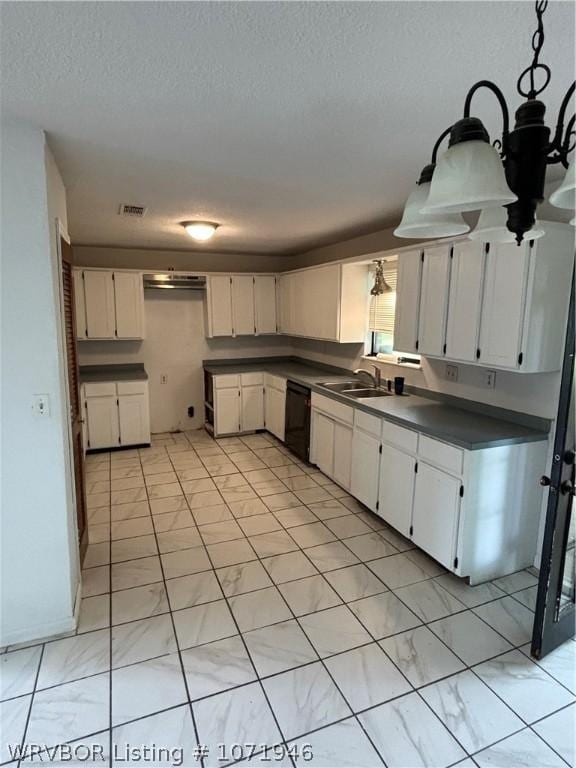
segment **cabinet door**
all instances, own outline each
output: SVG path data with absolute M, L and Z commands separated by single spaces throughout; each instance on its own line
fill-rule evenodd
M 313 457 L 312 461 L 328 476 L 332 477 L 334 465 L 334 421 L 325 416 L 317 411 L 314 411 L 313 432 Z
M 273 276 L 255 276 L 254 289 L 255 314 L 256 318 L 256 334 L 273 334 L 277 333 L 276 300 L 276 278 Z
M 241 423 L 242 431 L 254 431 L 264 428 L 264 390 L 262 384 L 256 385 L 242 386 L 241 391 L 241 406 L 242 410 L 241 417 Z
M 77 339 L 85 339 L 87 335 L 85 298 L 84 291 L 84 284 L 81 270 L 73 270 L 72 274 L 73 280 L 73 286 L 75 310 L 76 334 Z
M 209 281 L 207 297 L 208 307 L 208 329 L 209 335 L 213 337 L 233 335 L 232 308 L 232 288 L 231 277 L 227 275 L 209 276 Z
M 399 254 L 398 261 L 397 292 L 395 315 L 394 336 L 394 350 L 404 352 L 415 352 L 418 333 L 418 323 L 421 281 L 422 251 L 418 250 L 412 252 Z
M 486 259 L 486 264 L 480 328 L 480 363 L 490 365 L 514 368 L 518 366 L 518 358 L 521 348 L 525 300 L 530 253 L 529 244 L 497 244 L 490 244 Z
M 438 356 L 442 356 L 445 341 L 446 319 L 448 300 L 450 265 L 450 246 L 444 246 L 425 250 L 422 268 L 422 278 L 418 330 L 418 353 Z
M 485 243 L 469 241 L 455 244 L 451 261 L 450 284 L 446 338 L 446 357 L 450 359 L 475 362 L 478 343 L 485 257 Z
M 279 276 L 279 291 L 278 295 L 279 305 L 279 309 L 280 331 L 285 334 L 289 334 L 292 330 L 291 316 L 290 312 L 291 306 L 291 298 L 293 282 L 293 276 L 289 274 Z
M 142 394 L 135 394 L 131 395 L 120 395 L 118 399 L 120 445 L 134 445 L 150 443 L 150 437 L 148 403 L 148 399 L 146 395 Z
M 254 297 L 254 278 L 251 276 L 232 276 L 232 283 L 233 332 L 235 336 L 242 335 L 254 335 L 256 331 L 255 322 Z
M 331 265 L 303 272 L 306 289 L 307 316 L 309 320 L 309 326 L 306 330 L 306 335 L 316 338 L 339 341 L 340 301 L 341 296 L 340 281 L 340 265 Z
M 215 414 L 215 429 L 216 435 L 229 434 L 233 434 L 241 431 L 241 414 L 240 409 L 241 407 L 240 388 L 231 388 L 229 389 L 221 389 L 215 391 L 215 400 L 214 404 Z
M 86 316 L 87 338 L 103 339 L 110 338 L 115 338 L 115 317 L 113 273 L 107 271 L 83 270 Z
M 350 489 L 352 461 L 352 446 L 353 432 L 352 428 L 335 422 L 334 425 L 334 450 L 333 473 L 333 480 L 346 489 Z
M 415 487 L 412 525 L 413 529 L 412 540 L 432 557 L 449 569 L 453 570 L 456 553 L 456 545 L 458 530 L 460 503 L 460 480 L 423 462 L 419 462 Z
M 88 397 L 86 401 L 87 435 L 89 449 L 117 447 L 119 443 L 119 430 L 118 407 L 116 396 Z
M 414 492 L 415 470 L 416 460 L 411 456 L 385 443 L 382 446 L 380 466 L 379 495 L 379 505 L 377 514 L 406 537 L 410 536 L 410 529 L 412 522 L 412 511 Z
M 144 302 L 142 277 L 140 273 L 116 272 L 114 278 L 115 311 L 116 325 L 116 334 L 117 338 L 136 339 L 144 337 Z
M 285 433 L 285 393 L 277 389 L 270 387 L 266 387 L 265 410 L 265 425 L 266 429 L 280 440 L 284 441 Z
M 353 435 L 352 450 L 351 493 L 368 508 L 375 512 L 378 498 L 380 455 L 379 451 L 380 443 L 379 439 L 355 428 Z

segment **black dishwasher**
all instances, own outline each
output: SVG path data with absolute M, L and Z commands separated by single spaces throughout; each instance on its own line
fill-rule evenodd
M 310 419 L 311 397 L 310 389 L 289 380 L 287 381 L 285 423 L 285 445 L 299 458 L 307 462 L 309 458 L 310 434 Z

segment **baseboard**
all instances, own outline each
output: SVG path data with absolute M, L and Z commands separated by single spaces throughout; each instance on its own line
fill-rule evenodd
M 24 643 L 32 643 L 65 633 L 68 633 L 76 630 L 78 623 L 82 594 L 82 584 L 80 579 L 79 581 L 75 599 L 73 615 L 55 622 L 46 623 L 30 627 L 3 635 L 0 641 L 0 647 L 5 648 L 9 646 Z

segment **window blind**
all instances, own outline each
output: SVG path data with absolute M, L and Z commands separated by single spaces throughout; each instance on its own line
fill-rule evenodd
M 369 317 L 369 330 L 377 332 L 393 333 L 394 329 L 397 277 L 397 262 L 384 263 L 383 271 L 385 280 L 391 289 L 380 295 L 371 297 Z

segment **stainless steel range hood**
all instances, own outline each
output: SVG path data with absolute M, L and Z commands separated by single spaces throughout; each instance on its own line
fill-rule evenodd
M 162 273 L 143 274 L 144 289 L 173 289 L 196 290 L 205 290 L 206 286 L 206 278 L 203 276 L 194 276 L 182 274 Z

